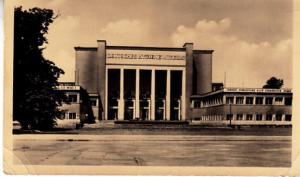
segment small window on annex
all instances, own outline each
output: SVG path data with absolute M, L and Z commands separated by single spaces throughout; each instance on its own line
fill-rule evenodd
M 246 97 L 246 104 L 253 104 L 253 97 Z
M 272 116 L 274 115 L 271 114 L 267 114 L 266 117 L 266 121 L 272 121 Z
M 273 97 L 266 97 L 266 105 L 272 105 L 273 103 Z
M 76 119 L 76 113 L 69 113 L 69 119 Z
M 247 114 L 246 117 L 247 122 L 248 121 L 253 120 L 253 115 L 251 114 Z
M 236 120 L 243 120 L 243 114 L 237 114 Z
M 282 121 L 282 114 L 276 114 L 276 121 Z
M 236 104 L 244 104 L 244 97 L 237 97 L 236 100 Z
M 262 121 L 262 114 L 256 114 L 256 121 Z
M 292 117 L 290 114 L 286 114 L 288 115 L 285 115 L 285 121 L 291 121 Z
M 255 104 L 260 105 L 264 104 L 263 103 L 263 97 L 256 97 L 256 99 Z
M 226 104 L 233 104 L 233 102 L 234 98 L 232 97 L 226 97 Z
M 233 115 L 231 114 L 227 114 L 226 116 L 226 120 L 232 120 L 233 119 Z
M 285 99 L 285 103 L 283 104 L 288 105 L 292 105 L 292 98 L 290 97 L 286 97 Z

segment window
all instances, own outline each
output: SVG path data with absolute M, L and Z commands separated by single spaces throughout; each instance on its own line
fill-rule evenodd
M 271 97 L 266 97 L 266 105 L 272 105 L 273 103 L 273 98 Z
M 201 104 L 201 102 L 200 101 L 196 101 L 195 99 L 194 104 L 194 108 L 200 108 Z
M 285 100 L 285 105 L 292 105 L 292 98 L 290 97 L 286 97 Z
M 247 114 L 246 117 L 247 122 L 248 121 L 253 120 L 253 115 L 251 114 Z
M 281 97 L 276 97 L 275 100 L 275 105 L 282 105 L 283 103 L 283 98 Z
M 65 119 L 65 113 L 63 113 L 65 112 L 61 113 L 59 117 L 62 119 Z
M 236 120 L 243 120 L 243 114 L 237 114 Z
M 253 104 L 253 97 L 246 97 L 246 104 Z
M 272 121 L 272 114 L 267 114 L 266 117 L 266 121 Z
M 68 97 L 68 101 L 72 103 L 76 103 L 77 101 L 77 95 L 69 95 Z
M 263 97 L 257 97 L 255 103 L 255 104 L 260 105 L 264 104 L 263 103 Z
M 280 114 L 276 114 L 276 121 L 282 121 L 282 115 Z
M 256 114 L 256 121 L 262 121 L 262 114 Z
M 285 115 L 285 121 L 291 121 L 292 116 L 290 114 L 286 114 L 288 115 Z
M 226 97 L 226 104 L 233 104 L 233 97 Z
M 90 105 L 93 106 L 97 106 L 97 99 L 95 98 L 90 98 Z
M 242 97 L 237 97 L 236 100 L 236 104 L 243 104 L 244 102 L 244 98 Z
M 227 114 L 226 116 L 226 120 L 232 120 L 233 116 L 232 114 Z
M 76 113 L 69 113 L 69 119 L 76 119 Z

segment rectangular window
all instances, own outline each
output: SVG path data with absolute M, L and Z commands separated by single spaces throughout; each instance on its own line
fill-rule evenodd
M 196 101 L 195 99 L 194 104 L 194 108 L 200 108 L 201 106 L 201 102 L 200 101 Z
M 77 95 L 69 95 L 68 97 L 68 101 L 72 103 L 76 103 L 77 101 Z
M 76 119 L 76 113 L 69 113 L 69 119 Z
M 243 114 L 237 114 L 236 120 L 243 120 Z
M 285 105 L 292 105 L 292 98 L 290 97 L 286 97 L 285 100 Z
M 276 121 L 282 121 L 282 114 L 276 114 Z
M 258 105 L 262 105 L 263 103 L 263 97 L 256 97 L 256 99 L 255 104 Z
M 286 114 L 288 115 L 285 115 L 285 121 L 291 121 L 292 117 L 290 114 Z
M 226 116 L 226 120 L 232 120 L 233 116 L 232 114 L 227 114 Z
M 283 105 L 283 98 L 281 97 L 276 97 L 275 100 L 275 105 Z
M 244 104 L 244 97 L 237 97 L 236 100 L 236 104 Z
M 90 105 L 93 106 L 97 106 L 97 98 L 90 98 Z
M 272 121 L 272 114 L 267 114 L 266 117 L 266 121 Z
M 253 97 L 246 97 L 246 104 L 253 104 Z
M 256 121 L 262 121 L 262 114 L 256 114 Z
M 272 105 L 273 103 L 273 98 L 271 97 L 266 97 L 266 105 Z
M 253 115 L 251 114 L 247 114 L 246 116 L 246 120 L 249 121 L 253 120 Z
M 235 98 L 231 97 L 226 97 L 226 104 L 233 104 L 233 99 Z

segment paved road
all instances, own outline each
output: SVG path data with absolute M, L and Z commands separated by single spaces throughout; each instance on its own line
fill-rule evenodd
M 240 166 L 281 167 L 288 167 L 292 164 L 290 163 L 291 155 L 291 136 L 202 136 L 180 135 L 103 135 L 99 136 L 91 135 L 14 135 L 14 153 L 16 156 L 14 160 L 15 163 L 42 165 L 107 165 L 146 166 Z

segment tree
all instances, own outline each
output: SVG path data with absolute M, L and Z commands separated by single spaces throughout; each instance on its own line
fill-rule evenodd
M 270 77 L 272 78 L 268 79 L 266 83 L 263 87 L 264 88 L 276 89 L 280 89 L 284 84 L 283 79 L 279 79 L 275 77 Z
M 65 74 L 63 70 L 59 68 L 52 62 L 44 58 L 42 52 L 45 47 L 44 45 L 48 43 L 45 36 L 48 30 L 48 26 L 52 23 L 55 18 L 53 11 L 49 9 L 34 8 L 27 10 L 22 10 L 22 7 L 16 7 L 14 15 L 14 65 L 13 98 L 13 119 L 19 121 L 23 129 L 33 128 L 34 129 L 51 129 L 55 123 L 55 117 L 58 117 L 61 112 L 57 107 L 63 103 L 64 95 L 56 91 L 54 87 L 58 85 L 58 79 L 61 74 Z

